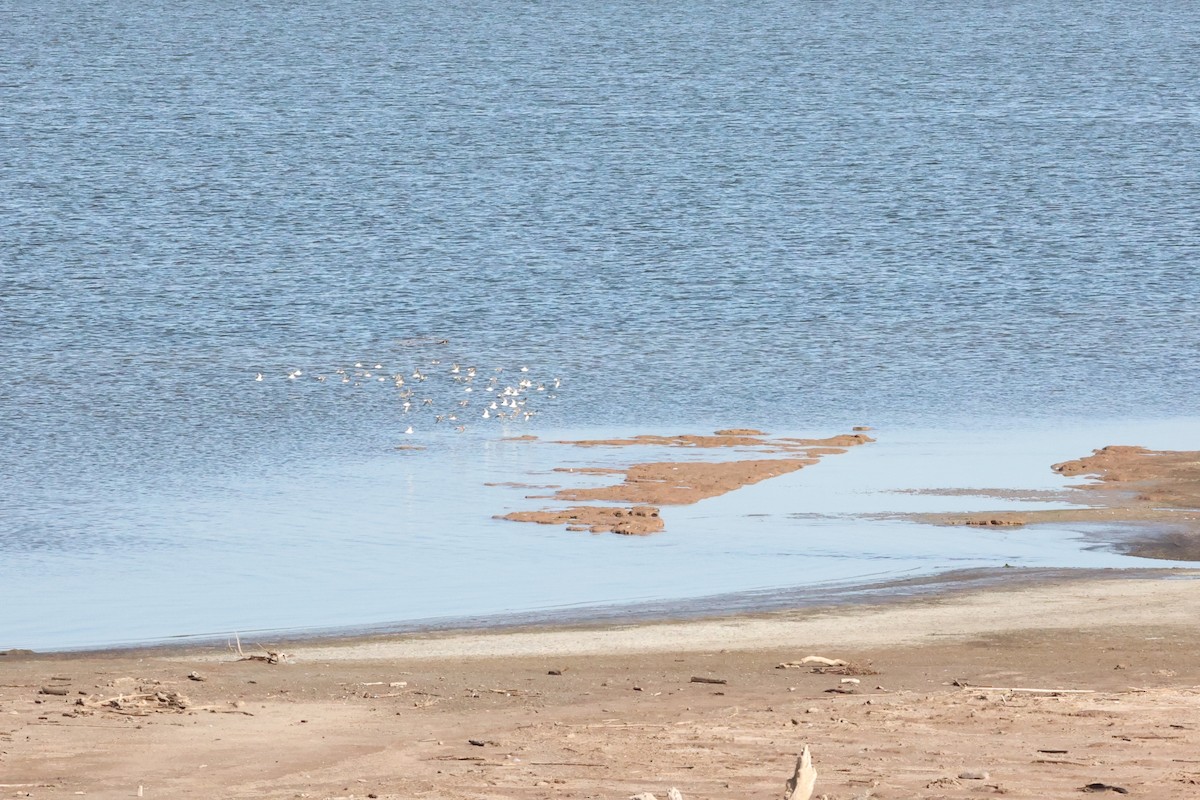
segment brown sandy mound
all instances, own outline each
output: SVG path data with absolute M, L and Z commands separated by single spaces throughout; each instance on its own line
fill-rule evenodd
M 605 467 L 559 467 L 554 471 L 582 474 L 624 474 L 626 479 L 620 484 L 598 488 L 562 489 L 555 493 L 554 499 L 573 502 L 591 501 L 640 504 L 654 506 L 691 504 L 815 464 L 822 456 L 844 453 L 846 448 L 875 441 L 864 434 L 846 434 L 820 439 L 779 438 L 766 440 L 764 432 L 753 429 L 724 429 L 709 435 L 643 435 L 622 439 L 564 441 L 556 443 L 585 447 L 606 446 L 618 447 L 639 445 L 694 448 L 752 447 L 764 454 L 804 454 L 799 457 L 710 462 L 657 462 L 636 464 L 624 469 Z M 655 509 L 655 527 L 647 530 L 629 530 L 629 518 L 613 517 L 611 508 L 590 508 L 577 506 L 569 509 L 511 513 L 498 518 L 582 527 L 597 533 L 605 529 L 618 533 L 649 533 L 664 529 Z
M 1112 488 L 1117 490 L 1138 492 L 1137 501 L 1159 505 L 1193 509 L 1200 508 L 1200 451 L 1154 451 L 1134 446 L 1109 446 L 1096 451 L 1090 456 L 1054 465 L 1053 470 L 1066 476 L 1085 475 L 1096 476 L 1101 483 L 1085 485 L 1079 488 Z
M 1069 501 L 1101 504 L 1087 508 L 954 514 L 912 514 L 914 520 L 938 524 L 980 526 L 1017 526 L 1031 524 L 1083 522 L 1110 523 L 1154 523 L 1160 530 L 1131 541 L 1125 548 L 1128 553 L 1142 557 L 1178 560 L 1200 560 L 1200 451 L 1154 451 L 1135 446 L 1109 446 L 1093 451 L 1093 455 L 1052 465 L 1052 470 L 1066 476 L 1094 476 L 1099 482 L 1070 487 L 1066 494 Z M 1070 492 L 1088 492 L 1088 496 L 1070 496 Z
M 759 460 L 724 462 L 670 462 L 638 464 L 628 468 L 624 482 L 614 486 L 579 489 L 563 489 L 556 492 L 556 498 L 571 501 L 598 501 L 639 503 L 665 505 L 685 505 L 722 494 L 817 463 L 817 459 L 763 459 Z
M 499 518 L 515 521 L 533 522 L 541 524 L 564 524 L 571 530 L 585 530 L 595 533 L 609 532 L 626 535 L 645 535 L 661 531 L 663 527 L 658 508 L 651 506 L 635 506 L 631 508 L 618 508 L 579 506 L 558 510 L 513 512 Z

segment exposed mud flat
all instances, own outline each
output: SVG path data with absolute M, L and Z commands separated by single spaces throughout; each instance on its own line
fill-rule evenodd
M 862 433 L 846 434 L 820 439 L 785 438 L 770 439 L 766 433 L 753 429 L 724 429 L 709 435 L 643 435 L 627 438 L 556 442 L 582 447 L 617 447 L 650 446 L 698 449 L 715 448 L 753 448 L 764 454 L 786 453 L 788 457 L 722 461 L 690 461 L 638 463 L 623 469 L 605 467 L 559 468 L 555 471 L 597 475 L 624 474 L 622 483 L 601 487 L 560 489 L 550 498 L 571 503 L 592 502 L 634 504 L 632 509 L 579 506 L 569 508 L 511 512 L 500 517 L 512 521 L 567 525 L 569 529 L 628 534 L 647 534 L 664 530 L 657 507 L 667 505 L 688 505 L 816 464 L 822 457 L 844 453 L 846 448 L 873 442 L 872 438 Z M 654 515 L 645 511 L 652 507 Z
M 657 507 L 644 505 L 625 508 L 579 506 L 556 510 L 514 512 L 506 515 L 504 519 L 545 524 L 565 524 L 569 530 L 597 533 L 609 532 L 626 535 L 645 535 L 662 531 L 664 526 Z
M 1158 451 L 1136 446 L 1106 446 L 1088 456 L 1051 465 L 1052 470 L 1065 476 L 1095 477 L 1096 482 L 1069 487 L 1062 495 L 1064 499 L 1089 507 L 1064 509 L 908 515 L 916 521 L 947 525 L 986 526 L 1018 526 L 1053 523 L 1139 523 L 1144 530 L 1120 545 L 1125 552 L 1140 557 L 1189 561 L 1200 560 L 1200 451 Z M 1043 499 L 1036 492 L 1024 497 L 1019 491 L 974 492 L 978 494 L 1021 499 Z
M 818 459 L 801 459 L 789 458 L 723 462 L 668 462 L 637 464 L 626 470 L 624 482 L 613 486 L 579 489 L 560 489 L 555 495 L 557 499 L 569 501 L 596 501 L 667 505 L 686 505 L 733 491 L 760 481 L 786 474 L 817 463 Z

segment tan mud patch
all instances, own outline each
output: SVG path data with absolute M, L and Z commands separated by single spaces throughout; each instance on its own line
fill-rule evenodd
M 640 463 L 622 469 L 607 467 L 559 467 L 553 471 L 589 475 L 623 474 L 622 483 L 603 487 L 559 489 L 552 499 L 570 502 L 602 502 L 653 506 L 690 504 L 816 464 L 822 456 L 844 453 L 846 448 L 875 441 L 864 434 L 847 434 L 820 439 L 779 438 L 769 439 L 760 431 L 752 429 L 723 429 L 712 435 L 644 435 L 621 439 L 588 440 L 556 442 L 584 447 L 609 446 L 615 447 L 636 446 L 682 447 L 692 449 L 750 447 L 765 455 L 782 455 L 791 457 L 705 462 L 697 461 Z M 577 506 L 569 509 L 516 512 L 499 517 L 504 519 L 583 527 L 596 533 L 602 529 L 625 534 L 629 520 L 611 516 L 614 509 L 603 507 L 592 508 L 593 515 L 582 521 L 578 519 L 587 507 Z M 664 529 L 656 516 L 654 529 L 634 532 L 649 533 Z
M 1200 451 L 1153 451 L 1142 447 L 1120 446 L 1109 446 L 1096 451 L 1090 456 L 1054 465 L 1051 469 L 1065 476 L 1086 475 L 1095 476 L 1101 483 L 1084 485 L 1078 488 L 1094 490 L 1107 488 L 1138 493 L 1137 502 L 1194 509 L 1200 508 Z
M 578 489 L 562 489 L 555 493 L 558 499 L 570 501 L 596 501 L 667 505 L 685 505 L 722 494 L 817 463 L 817 459 L 765 459 L 761 460 L 722 462 L 665 462 L 632 465 L 625 473 L 625 482 L 614 486 Z
M 645 535 L 661 531 L 664 526 L 657 507 L 649 506 L 637 506 L 630 508 L 615 508 L 580 506 L 557 510 L 512 512 L 499 518 L 515 521 L 566 525 L 569 530 L 586 531 L 597 533 L 609 532 L 626 535 Z

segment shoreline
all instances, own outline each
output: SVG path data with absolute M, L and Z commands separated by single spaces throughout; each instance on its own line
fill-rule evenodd
M 583 655 L 683 652 L 719 648 L 726 651 L 768 649 L 785 628 L 793 638 L 835 639 L 849 647 L 892 647 L 913 645 L 920 634 L 951 636 L 1004 633 L 1016 630 L 1051 630 L 1134 624 L 1144 618 L 1148 603 L 1200 607 L 1200 596 L 1191 604 L 1195 588 L 1186 584 L 1200 580 L 1200 569 L 1097 570 L 1078 575 L 1066 570 L 1044 570 L 1007 580 L 987 569 L 973 581 L 964 579 L 939 582 L 946 589 L 870 597 L 857 596 L 842 604 L 792 605 L 781 599 L 779 606 L 686 616 L 609 618 L 582 622 L 518 624 L 494 628 L 449 628 L 398 633 L 379 633 L 322 639 L 271 640 L 304 659 L 349 660 L 374 659 L 507 658 L 544 654 Z M 1033 624 L 1024 619 L 1024 611 L 1010 607 L 1018 597 L 1024 603 L 1058 603 L 1058 615 L 1076 615 L 1071 623 Z M 838 629 L 840 623 L 870 618 L 885 629 L 868 634 Z M 1175 610 L 1161 613 L 1156 623 L 1185 624 L 1193 620 L 1192 611 Z M 1081 625 L 1090 610 L 1105 619 Z M 1137 599 L 1144 603 L 1131 611 L 1122 606 Z M 957 615 L 963 608 L 979 614 L 978 618 Z M 1086 608 L 1073 602 L 1085 596 Z M 1155 584 L 1179 583 L 1166 589 Z
M 1070 796 L 1097 782 L 1140 796 L 1189 799 L 1199 783 L 1200 662 L 1198 570 L 1153 570 L 1154 575 L 1063 576 L 893 600 L 685 620 L 365 637 L 350 641 L 296 643 L 281 661 L 242 660 L 220 646 L 0 656 L 0 759 L 5 787 L 45 798 L 147 796 L 264 798 L 511 798 L 515 800 L 628 796 L 677 788 L 689 799 L 778 795 L 803 746 L 810 747 L 818 773 L 816 797 L 967 798 L 989 793 L 1019 798 Z M 831 666 L 798 663 L 808 655 L 830 659 Z
M 392 623 L 184 635 L 159 640 L 37 650 L 18 647 L 0 650 L 0 657 L 5 657 L 182 656 L 215 648 L 229 649 L 239 638 L 244 649 L 249 642 L 264 643 L 285 650 L 310 647 L 348 647 L 384 639 L 438 639 L 447 637 L 500 636 L 512 633 L 553 634 L 565 631 L 602 631 L 613 627 L 685 625 L 771 617 L 782 614 L 823 614 L 858 608 L 884 609 L 911 603 L 934 603 L 976 593 L 1021 591 L 1033 587 L 1067 585 L 1076 583 L 1200 579 L 1200 569 L 1190 565 L 1119 568 L 971 568 L 884 579 L 880 581 L 838 581 L 822 584 L 715 594 L 691 598 L 654 600 L 481 615 L 438 617 Z

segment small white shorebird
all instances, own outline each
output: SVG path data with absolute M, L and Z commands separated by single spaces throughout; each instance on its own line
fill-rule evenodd
M 256 374 L 255 381 L 257 382 L 261 382 L 264 380 L 263 375 L 261 372 Z

